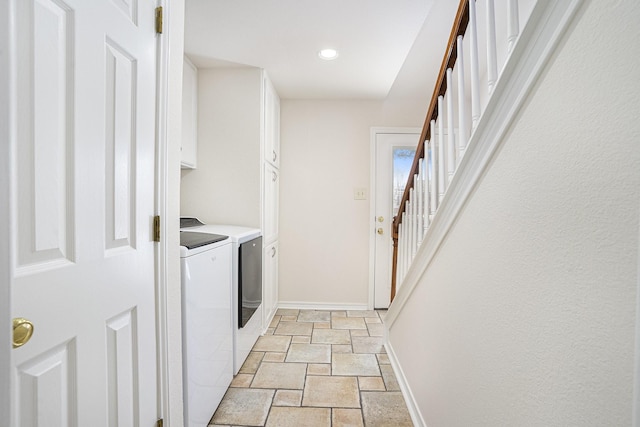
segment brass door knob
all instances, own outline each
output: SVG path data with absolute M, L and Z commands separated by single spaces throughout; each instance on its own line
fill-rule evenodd
M 382 235 L 384 232 L 383 228 L 378 228 L 377 231 L 378 234 Z
M 382 216 L 380 216 L 377 218 L 378 222 L 382 222 L 384 221 L 384 217 Z
M 13 318 L 13 349 L 20 347 L 28 342 L 32 336 L 34 331 L 34 327 L 31 321 L 27 319 L 21 318 Z

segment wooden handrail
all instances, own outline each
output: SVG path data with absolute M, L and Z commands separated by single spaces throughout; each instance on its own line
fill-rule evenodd
M 425 156 L 425 142 L 431 139 L 431 134 L 430 122 L 437 119 L 440 112 L 438 110 L 438 97 L 444 95 L 447 89 L 446 73 L 447 69 L 454 67 L 457 59 L 457 37 L 465 34 L 469 19 L 469 0 L 461 0 L 455 18 L 439 73 L 418 144 L 412 166 L 408 175 L 408 181 L 403 194 L 397 215 L 394 219 L 392 232 L 393 244 L 392 278 L 391 285 L 391 302 L 394 298 L 396 293 L 396 287 L 398 244 L 398 234 L 399 226 L 402 221 L 402 214 L 406 207 L 406 203 L 409 199 L 410 190 L 413 188 L 414 182 L 413 176 L 418 173 L 419 160 Z

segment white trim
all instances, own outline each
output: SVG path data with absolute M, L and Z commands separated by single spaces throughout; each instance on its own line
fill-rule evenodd
M 561 1 L 539 0 L 535 6 L 530 18 L 515 46 L 496 85 L 492 96 L 475 131 L 469 141 L 467 150 L 428 231 L 423 244 L 420 248 L 388 312 L 385 322 L 391 327 L 435 256 L 476 186 L 492 162 L 503 142 L 503 138 L 552 55 L 580 6 L 585 3 L 580 0 Z
M 413 423 L 415 427 L 426 427 L 426 423 L 423 418 L 406 378 L 394 350 L 392 346 L 388 341 L 388 329 L 385 327 L 385 341 L 384 345 L 389 359 L 403 396 Z
M 10 214 L 10 188 L 11 162 L 10 117 L 10 88 L 14 86 L 10 80 L 10 41 L 13 37 L 12 30 L 10 2 L 4 1 L 0 13 L 0 27 L 2 31 L 0 38 L 0 100 L 0 141 L 6 141 L 0 144 L 0 331 L 0 403 L 0 411 L 3 421 L 12 425 L 11 396 L 12 385 L 11 366 L 11 291 Z
M 157 385 L 158 401 L 158 416 L 164 420 L 164 424 L 169 426 L 171 417 L 169 413 L 171 408 L 170 399 L 169 345 L 167 296 L 169 292 L 169 280 L 167 267 L 169 263 L 168 230 L 169 223 L 168 202 L 169 174 L 167 114 L 168 106 L 169 84 L 168 78 L 169 70 L 170 30 L 170 1 L 160 1 L 159 5 L 163 6 L 163 34 L 157 36 L 157 58 L 156 103 L 157 125 L 155 190 L 156 194 L 155 213 L 161 217 L 160 228 L 161 241 L 156 244 L 155 264 L 156 276 L 156 332 L 157 342 L 156 346 L 158 381 Z
M 336 311 L 351 310 L 367 310 L 368 308 L 367 304 L 347 303 L 324 303 L 285 301 L 280 301 L 278 304 L 278 308 L 289 309 L 297 309 L 320 310 L 332 310 Z
M 374 309 L 375 285 L 375 247 L 376 237 L 373 231 L 376 227 L 376 214 L 375 210 L 377 193 L 376 188 L 376 162 L 377 150 L 376 137 L 380 134 L 421 134 L 422 129 L 417 127 L 371 127 L 370 132 L 370 190 L 369 241 L 369 281 L 368 304 L 368 309 Z
M 636 299 L 635 322 L 634 370 L 632 412 L 632 425 L 635 427 L 640 427 L 640 231 L 638 232 L 637 273 Z

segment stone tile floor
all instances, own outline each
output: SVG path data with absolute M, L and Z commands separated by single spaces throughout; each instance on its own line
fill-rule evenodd
M 210 426 L 342 427 L 351 426 L 413 426 L 403 397 L 383 345 L 383 321 L 386 311 L 331 311 L 279 309 L 265 335 L 260 337 L 227 392 L 210 422 Z

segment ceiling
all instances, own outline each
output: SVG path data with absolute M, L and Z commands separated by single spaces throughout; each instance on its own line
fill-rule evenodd
M 431 19 L 433 25 L 424 25 L 434 5 L 453 4 L 454 13 L 458 2 L 431 0 L 186 0 L 185 35 L 185 52 L 198 68 L 246 66 L 265 68 L 281 98 L 314 99 L 386 99 L 404 63 L 422 64 L 427 60 L 413 61 L 407 56 L 421 46 L 420 57 L 425 56 L 433 39 L 434 25 L 443 25 L 443 31 L 436 27 L 436 34 L 442 33 L 446 42 L 452 19 Z M 339 57 L 332 61 L 321 60 L 317 52 L 327 46 L 339 50 Z M 437 73 L 444 46 L 440 44 L 435 55 L 437 59 L 433 72 Z M 419 72 L 415 65 L 411 76 Z

